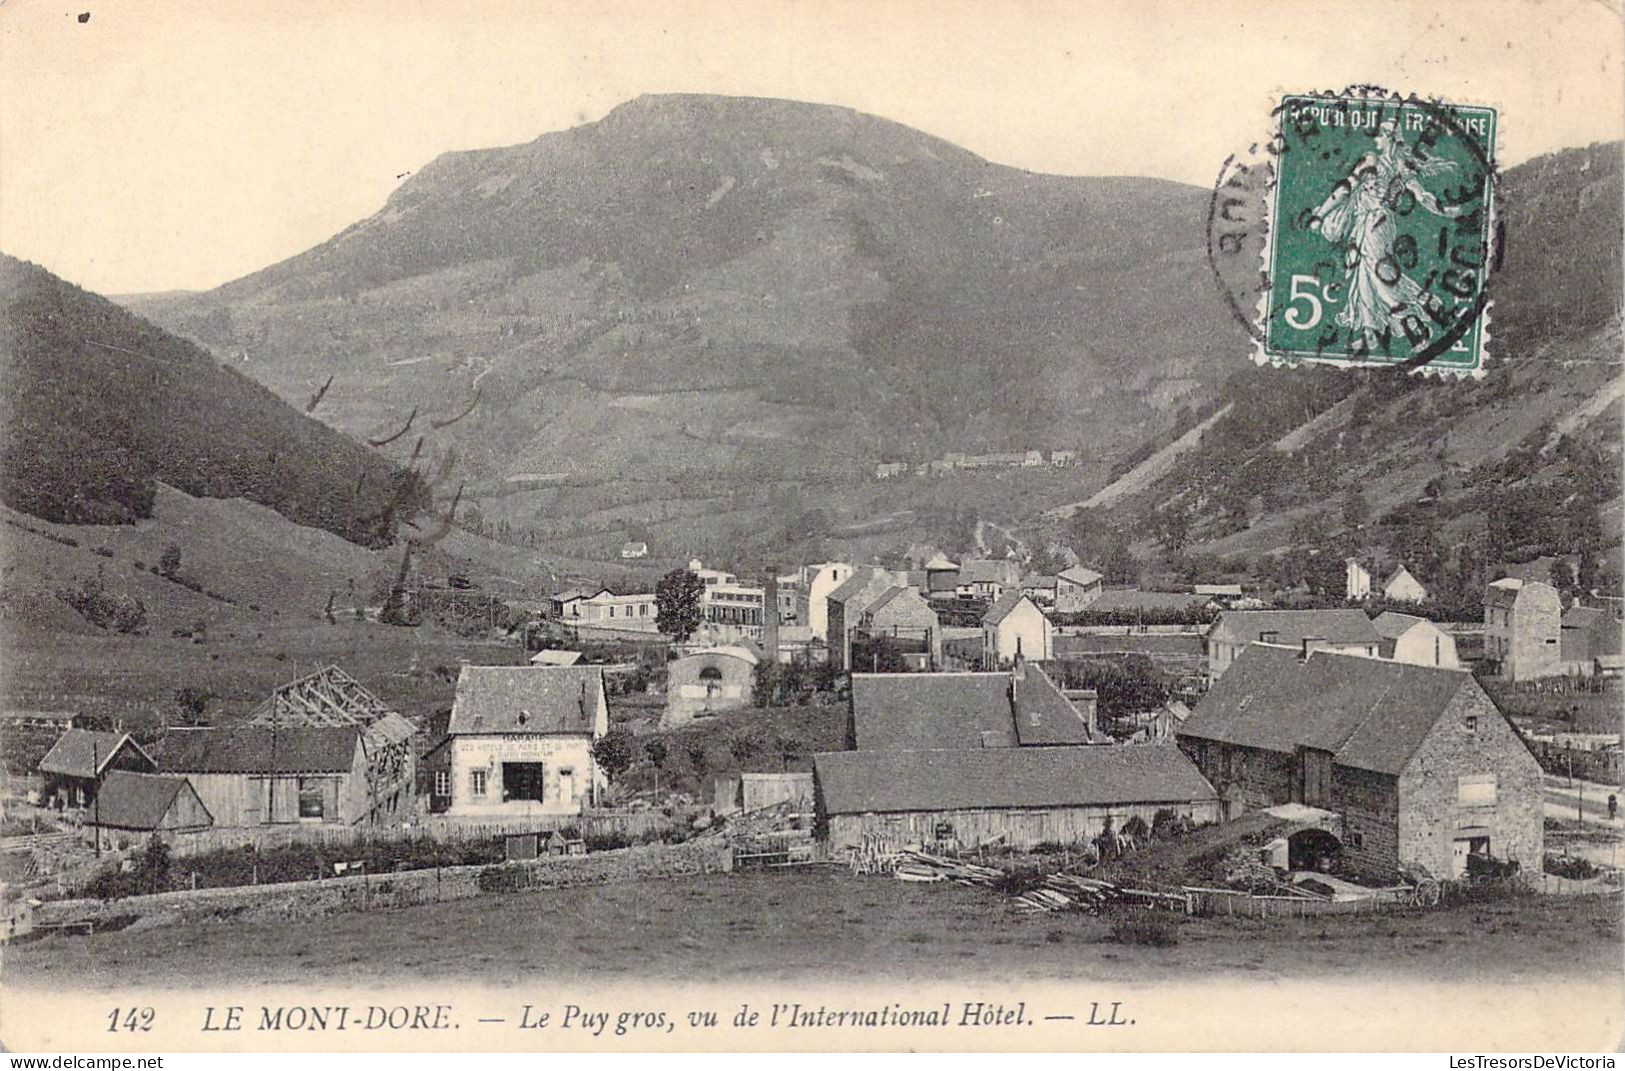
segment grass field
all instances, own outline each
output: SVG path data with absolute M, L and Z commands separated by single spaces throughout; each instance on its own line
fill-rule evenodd
M 1085 915 L 1018 916 L 1005 897 L 987 890 L 949 885 L 922 886 L 835 870 L 726 875 L 522 894 L 304 921 L 210 923 L 47 939 L 15 945 L 6 954 L 7 984 L 112 991 L 131 986 L 370 985 L 407 980 L 507 984 L 538 977 L 608 981 L 650 978 L 699 984 L 825 976 L 863 980 L 965 977 L 1027 981 L 1078 978 L 1148 982 L 1238 976 L 1254 980 L 1377 977 L 1443 982 L 1486 979 L 1510 983 L 1559 976 L 1619 984 L 1620 904 L 1617 897 L 1526 897 L 1490 904 L 1309 920 L 1176 919 L 1177 944 L 1163 948 L 1111 943 L 1108 923 Z

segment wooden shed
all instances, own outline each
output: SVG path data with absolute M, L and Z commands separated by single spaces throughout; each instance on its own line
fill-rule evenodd
M 187 778 L 112 769 L 105 775 L 100 793 L 92 809 L 86 812 L 86 828 L 142 834 L 195 832 L 213 825 L 213 817 Z

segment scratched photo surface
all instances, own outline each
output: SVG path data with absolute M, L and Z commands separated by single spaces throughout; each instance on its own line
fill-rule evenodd
M 1615 1049 L 1621 1036 L 1622 761 L 1622 77 L 1619 9 L 1589 0 L 1370 3 L 741 5 L 308 3 L 97 5 L 0 6 L 0 937 L 0 1043 L 25 1049 Z

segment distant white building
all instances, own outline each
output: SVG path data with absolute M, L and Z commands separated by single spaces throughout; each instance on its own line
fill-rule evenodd
M 1369 597 L 1371 590 L 1371 575 L 1356 559 L 1350 558 L 1346 560 L 1346 598 L 1351 601 L 1358 601 Z
M 1032 600 L 1017 589 L 1004 592 L 982 618 L 983 636 L 983 662 L 985 670 L 994 670 L 1010 664 L 1019 656 L 1030 661 L 1047 661 L 1053 657 L 1053 625 Z
M 1454 637 L 1425 618 L 1388 610 L 1373 621 L 1373 625 L 1381 638 L 1379 648 L 1380 657 L 1409 664 L 1451 669 L 1460 668 Z
M 1426 589 L 1420 584 L 1404 565 L 1400 565 L 1396 570 L 1385 582 L 1383 588 L 1384 598 L 1390 601 L 1412 603 L 1426 602 L 1428 595 Z
M 648 547 L 646 542 L 636 541 L 628 541 L 621 547 L 620 557 L 624 559 L 640 559 L 648 556 Z
M 810 629 L 811 636 L 821 642 L 828 642 L 828 595 L 852 576 L 853 566 L 847 563 L 828 562 L 805 566 L 800 572 L 800 581 L 796 595 L 796 623 Z

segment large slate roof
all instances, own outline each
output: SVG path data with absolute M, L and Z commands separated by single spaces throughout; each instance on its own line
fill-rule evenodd
M 1090 744 L 1089 725 L 1071 702 L 1037 667 L 1028 665 L 1023 680 L 1016 681 L 1012 673 L 952 673 L 852 674 L 851 701 L 856 746 L 861 750 L 937 749 Z
M 194 793 L 190 783 L 183 777 L 114 770 L 109 771 L 98 793 L 95 806 L 92 812 L 93 820 L 102 827 L 143 831 L 157 829 L 178 795 L 183 792 Z
M 1013 748 L 891 751 L 856 751 L 816 754 L 814 763 L 822 805 L 828 814 L 993 809 L 1019 809 L 1124 804 L 1174 803 L 1215 798 L 1214 790 L 1189 761 L 1173 746 L 1115 746 L 1105 747 Z
M 1227 630 L 1243 643 L 1259 642 L 1262 633 L 1274 631 L 1277 635 L 1272 642 L 1290 646 L 1300 646 L 1305 638 L 1321 639 L 1335 644 L 1362 644 L 1375 646 L 1380 641 L 1380 634 L 1362 609 L 1342 609 L 1272 610 L 1252 610 L 1226 611 L 1220 615 L 1215 629 Z
M 546 666 L 462 666 L 447 734 L 451 736 L 496 733 L 549 734 L 593 734 L 603 681 L 601 666 L 550 667 Z
M 1331 752 L 1337 764 L 1387 774 L 1400 774 L 1444 709 L 1462 689 L 1475 687 L 1470 673 L 1317 650 L 1304 662 L 1297 650 L 1256 644 L 1247 648 L 1201 700 L 1192 716 L 1178 729 L 1178 735 L 1289 754 L 1304 746 Z
M 68 728 L 40 761 L 38 768 L 43 772 L 82 778 L 95 778 L 126 743 L 150 762 L 150 754 L 126 734 L 74 728 Z
M 358 738 L 363 730 L 356 726 L 296 726 L 280 727 L 245 725 L 227 728 L 174 730 L 160 741 L 155 755 L 160 771 L 168 773 L 232 774 L 256 774 L 343 773 L 351 770 Z

